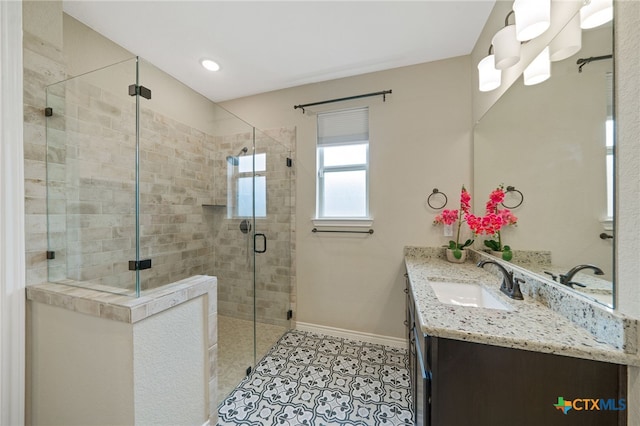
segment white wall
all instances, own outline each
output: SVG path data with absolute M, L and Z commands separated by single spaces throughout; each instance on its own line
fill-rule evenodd
M 30 382 L 28 386 L 31 393 L 28 410 L 31 425 L 99 425 L 107 423 L 114 425 L 133 424 L 135 410 L 134 389 L 132 324 L 107 320 L 36 302 L 29 302 L 29 328 Z
M 434 211 L 425 207 L 426 196 L 436 187 L 449 195 L 451 208 L 457 205 L 461 184 L 471 184 L 471 97 L 469 56 L 292 88 L 226 102 L 222 106 L 260 128 L 297 126 L 297 157 L 294 165 L 297 177 L 296 243 L 297 253 L 297 321 L 306 323 L 395 337 L 403 336 L 404 305 L 402 252 L 405 245 L 440 245 L 446 242 L 439 229 L 432 226 Z M 374 220 L 374 235 L 328 234 L 313 234 L 311 219 L 315 214 L 316 112 L 356 106 L 370 106 L 370 210 Z M 379 91 L 394 90 L 384 103 L 381 96 L 308 108 L 305 115 L 293 105 Z
M 18 425 L 24 423 L 25 383 L 24 331 L 25 325 L 25 273 L 24 168 L 22 93 L 23 80 L 22 73 L 22 2 L 0 2 L 0 38 L 2 42 L 0 48 L 0 425 Z
M 616 77 L 616 131 L 617 157 L 616 170 L 617 176 L 616 235 L 616 305 L 619 310 L 630 317 L 640 319 L 640 152 L 640 3 L 636 1 L 616 1 L 614 46 Z M 628 373 L 629 400 L 636 402 L 629 405 L 628 425 L 640 424 L 640 381 L 640 368 L 632 367 Z
M 135 425 L 202 425 L 209 416 L 208 382 L 209 378 L 209 357 L 206 343 L 208 338 L 206 297 L 198 297 L 136 323 L 133 327 L 133 374 L 135 410 Z

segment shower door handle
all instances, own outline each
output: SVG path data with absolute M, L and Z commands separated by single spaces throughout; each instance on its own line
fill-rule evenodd
M 266 235 L 262 233 L 257 233 L 255 234 L 254 235 L 254 252 L 257 253 L 265 253 L 267 249 L 267 242 Z M 263 241 L 263 247 L 261 251 L 257 247 L 257 237 L 262 237 Z

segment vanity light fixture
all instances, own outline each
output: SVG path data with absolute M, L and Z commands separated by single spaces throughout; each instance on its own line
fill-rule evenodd
M 513 10 L 515 14 L 516 38 L 520 41 L 527 41 L 536 38 L 547 30 L 550 26 L 551 4 L 551 0 L 515 0 L 513 6 Z
M 560 61 L 572 56 L 582 49 L 582 30 L 580 25 L 581 21 L 579 14 L 576 14 L 550 43 L 550 60 L 554 62 L 556 61 Z
M 550 61 L 550 49 L 548 45 L 527 67 L 524 71 L 524 85 L 534 85 L 542 82 L 548 79 L 551 75 L 550 68 L 551 70 Z
M 580 9 L 581 27 L 584 29 L 590 29 L 605 24 L 613 19 L 613 0 L 585 0 L 585 5 Z
M 201 60 L 201 65 L 206 69 L 213 72 L 218 71 L 220 68 L 219 64 L 212 60 L 208 59 L 205 59 Z
M 481 92 L 485 92 L 493 90 L 497 88 L 501 85 L 501 70 L 495 68 L 495 56 L 492 52 L 492 44 L 489 49 L 489 54 L 478 63 L 479 89 Z
M 505 26 L 495 34 L 492 40 L 492 44 L 494 48 L 495 58 L 495 67 L 500 70 L 508 68 L 516 64 L 520 59 L 520 50 L 521 44 L 516 37 L 516 26 L 508 23 L 509 18 L 514 12 L 510 10 L 505 19 Z

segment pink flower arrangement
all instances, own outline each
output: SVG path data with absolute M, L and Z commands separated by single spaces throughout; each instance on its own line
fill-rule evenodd
M 435 216 L 434 221 L 434 225 L 438 224 L 451 225 L 458 220 L 458 210 L 451 210 L 445 209 L 439 214 Z
M 462 255 L 461 250 L 473 243 L 473 240 L 469 239 L 462 244 L 459 241 L 462 224 L 470 213 L 470 206 L 471 196 L 463 185 L 461 190 L 460 199 L 460 209 L 452 210 L 445 209 L 439 214 L 435 216 L 433 223 L 435 225 L 441 224 L 446 225 L 452 225 L 457 222 L 457 229 L 456 240 L 451 240 L 449 243 L 449 249 L 454 251 L 454 256 L 456 259 L 460 259 Z
M 465 220 L 475 235 L 490 235 L 495 239 L 485 240 L 484 244 L 493 250 L 503 252 L 503 259 L 510 260 L 512 255 L 510 247 L 502 244 L 500 231 L 503 227 L 511 225 L 516 225 L 518 218 L 508 209 L 500 209 L 499 206 L 504 199 L 505 195 L 504 187 L 501 185 L 489 194 L 489 200 L 486 204 L 486 213 L 484 217 L 476 216 L 470 213 L 466 215 Z

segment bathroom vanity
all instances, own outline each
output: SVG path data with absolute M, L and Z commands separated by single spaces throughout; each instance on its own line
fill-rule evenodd
M 525 301 L 512 300 L 498 291 L 502 279 L 487 265 L 485 270 L 476 267 L 474 261 L 455 265 L 439 258 L 437 252 L 414 251 L 406 253 L 406 326 L 415 418 L 416 425 L 450 426 L 463 425 L 626 425 L 627 365 L 639 365 L 638 348 L 624 337 L 637 335 L 637 323 L 622 318 L 620 325 L 611 319 L 609 334 L 620 334 L 620 347 L 607 343 L 544 304 L 540 295 L 545 293 L 535 285 L 522 284 Z M 448 283 L 481 286 L 484 298 L 494 298 L 494 302 L 479 301 L 480 307 L 476 307 L 472 296 L 454 300 L 435 292 L 436 283 Z M 571 409 L 566 409 L 565 401 L 572 403 Z M 491 308 L 481 305 L 496 302 Z

